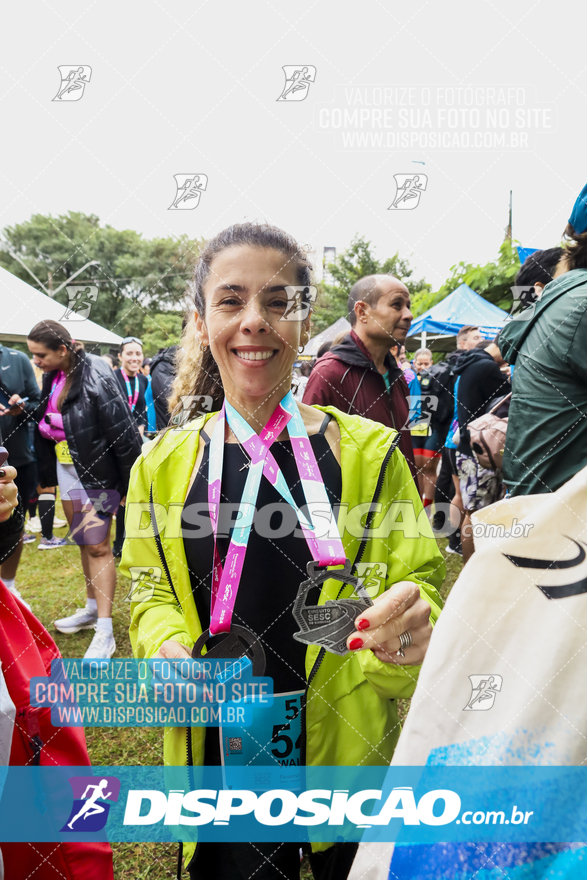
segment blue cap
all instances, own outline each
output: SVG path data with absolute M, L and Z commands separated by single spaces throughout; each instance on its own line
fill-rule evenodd
M 587 231 L 587 183 L 577 198 L 572 211 L 569 221 L 576 233 L 583 233 Z

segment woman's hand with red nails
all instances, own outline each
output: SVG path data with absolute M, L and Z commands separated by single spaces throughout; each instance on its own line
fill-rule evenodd
M 349 636 L 347 643 L 350 651 L 371 649 L 377 658 L 383 662 L 404 665 L 420 665 L 425 657 L 432 632 L 432 627 L 429 620 L 431 608 L 429 604 L 421 598 L 418 585 L 410 581 L 400 581 L 392 586 L 375 600 L 374 605 L 361 614 L 355 623 L 356 631 Z M 398 655 L 400 644 L 399 634 L 410 631 L 413 641 L 411 646 L 404 649 L 405 657 Z

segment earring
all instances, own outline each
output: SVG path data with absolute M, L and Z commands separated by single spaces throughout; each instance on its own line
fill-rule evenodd
M 305 345 L 301 345 L 298 349 L 298 354 L 300 354 L 304 351 L 305 347 Z
M 199 348 L 200 346 L 200 351 L 203 352 L 207 351 L 208 347 L 208 345 L 207 345 L 202 342 L 200 342 Z

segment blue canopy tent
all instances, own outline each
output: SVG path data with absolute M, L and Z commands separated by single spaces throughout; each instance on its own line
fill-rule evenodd
M 454 291 L 432 308 L 414 320 L 406 340 L 406 348 L 412 351 L 419 347 L 427 347 L 437 351 L 450 351 L 456 347 L 455 337 L 461 328 L 468 325 L 478 326 L 485 339 L 493 339 L 507 320 L 508 313 L 487 301 L 480 296 L 467 285 L 463 283 Z

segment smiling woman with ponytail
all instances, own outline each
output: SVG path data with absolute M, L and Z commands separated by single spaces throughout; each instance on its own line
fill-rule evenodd
M 132 473 L 127 502 L 152 517 L 151 524 L 129 518 L 120 572 L 131 579 L 136 569 L 152 573 L 133 590 L 130 636 L 138 658 L 189 658 L 217 645 L 220 658 L 226 633 L 244 645 L 257 675 L 263 668 L 274 684 L 270 719 L 255 714 L 250 728 L 175 728 L 164 731 L 165 762 L 175 765 L 278 765 L 286 747 L 288 766 L 389 764 L 399 732 L 396 697 L 411 695 L 440 605 L 437 589 L 444 576 L 444 564 L 428 526 L 426 534 L 407 541 L 396 529 L 387 537 L 364 537 L 359 515 L 374 501 L 385 512 L 395 500 L 409 505 L 417 519 L 423 509 L 406 460 L 396 447 L 398 433 L 370 420 L 344 414 L 331 407 L 311 407 L 295 401 L 291 393 L 293 364 L 309 338 L 311 265 L 307 254 L 287 232 L 266 224 L 242 223 L 227 228 L 207 244 L 196 267 L 192 284 L 193 312 L 186 325 L 171 404 L 180 420 L 145 448 Z M 192 880 L 299 877 L 299 843 L 226 843 L 183 843 L 183 854 Z M 309 563 L 320 567 L 322 599 L 340 597 L 348 613 L 356 613 L 328 650 L 309 640 L 292 608 L 298 608 Z M 345 879 L 355 851 L 354 844 L 318 845 L 311 856 L 313 877 Z M 350 570 L 358 559 L 383 573 L 362 606 L 355 603 L 362 588 Z M 251 527 L 235 526 L 227 510 L 240 517 L 245 493 L 254 511 Z M 315 504 L 329 518 L 328 537 L 320 536 Z M 202 394 L 212 398 L 214 411 L 198 416 Z M 344 565 L 348 577 L 342 588 L 330 566 Z M 351 512 L 340 529 L 333 510 Z M 276 744 L 275 729 L 289 732 Z M 242 743 L 231 752 L 226 743 Z

